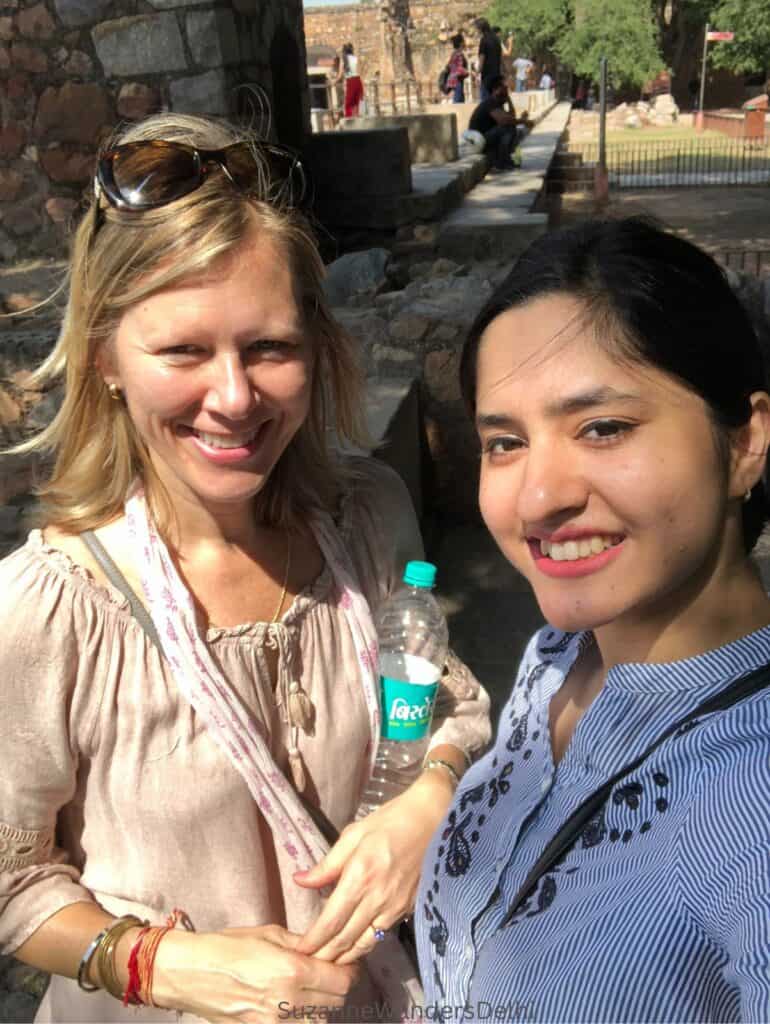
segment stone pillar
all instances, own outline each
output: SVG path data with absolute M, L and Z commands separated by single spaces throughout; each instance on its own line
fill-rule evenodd
M 380 0 L 381 36 L 381 73 L 384 81 L 395 81 L 414 77 L 412 58 L 409 36 L 412 27 L 408 0 Z
M 81 200 L 90 183 L 96 151 L 120 122 L 137 120 L 155 111 L 170 110 L 237 117 L 267 110 L 271 116 L 256 120 L 257 127 L 271 125 L 273 136 L 300 146 L 309 126 L 301 0 L 0 0 L 0 263 L 20 258 L 63 254 L 65 237 L 82 204 Z

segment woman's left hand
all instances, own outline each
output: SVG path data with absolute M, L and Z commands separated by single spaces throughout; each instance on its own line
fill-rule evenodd
M 439 768 L 423 773 L 405 792 L 371 813 L 361 821 L 347 826 L 325 858 L 311 870 L 294 874 L 295 881 L 302 886 L 316 889 L 337 883 L 323 910 L 297 947 L 297 951 L 341 964 L 348 964 L 372 951 L 377 942 L 375 931 L 388 929 L 412 912 L 422 863 L 429 840 L 443 818 L 452 798 L 454 787 L 449 773 Z

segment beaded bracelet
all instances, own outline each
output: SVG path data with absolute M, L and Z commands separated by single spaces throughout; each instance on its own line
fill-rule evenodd
M 423 771 L 439 767 L 445 769 L 451 776 L 454 781 L 455 788 L 460 782 L 460 775 L 452 764 L 445 760 L 437 758 L 433 758 L 427 757 L 423 764 Z

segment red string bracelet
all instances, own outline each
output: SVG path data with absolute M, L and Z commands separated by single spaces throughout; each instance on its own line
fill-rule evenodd
M 145 926 L 140 932 L 130 952 L 127 965 L 128 979 L 122 1002 L 125 1007 L 129 1005 L 142 1005 L 142 1000 L 140 994 L 140 983 L 138 963 L 138 957 L 144 938 L 152 929 Z
M 187 931 L 195 931 L 188 915 L 182 910 L 175 908 L 167 919 L 165 926 L 145 928 L 140 933 L 129 955 L 128 966 L 129 979 L 123 1001 L 123 1006 L 140 1004 L 150 1006 L 155 1006 L 152 996 L 152 986 L 155 960 L 159 944 L 163 937 L 180 922 Z

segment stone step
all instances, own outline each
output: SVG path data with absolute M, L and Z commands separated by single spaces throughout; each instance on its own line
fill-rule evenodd
M 535 126 L 519 147 L 522 159 L 522 168 L 512 171 L 491 173 L 466 196 L 461 205 L 443 220 L 438 239 L 438 251 L 443 256 L 467 261 L 495 258 L 508 259 L 517 257 L 533 240 L 548 229 L 548 215 L 534 209 L 543 191 L 545 178 L 569 118 L 570 103 L 557 103 Z

